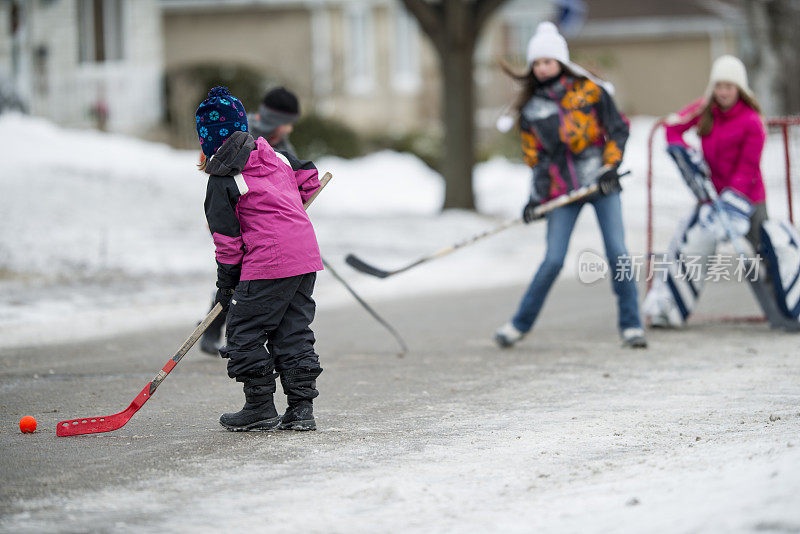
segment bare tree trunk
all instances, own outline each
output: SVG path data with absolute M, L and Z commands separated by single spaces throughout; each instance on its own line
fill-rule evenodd
M 474 164 L 474 92 L 473 69 L 474 40 L 475 34 L 471 26 L 474 22 L 469 15 L 469 6 L 461 0 L 444 0 L 446 26 L 443 46 L 439 52 L 443 77 L 442 94 L 443 113 L 445 129 L 445 156 L 442 169 L 446 185 L 444 208 L 474 209 L 475 205 L 472 184 L 472 172 Z
M 424 0 L 402 0 L 408 10 L 414 15 L 437 50 L 443 80 L 442 89 L 442 100 L 445 135 L 445 151 L 442 168 L 446 186 L 444 208 L 474 209 L 475 205 L 472 185 L 472 173 L 475 156 L 474 100 L 473 57 L 478 35 L 490 16 L 505 0 L 441 0 L 437 3 Z

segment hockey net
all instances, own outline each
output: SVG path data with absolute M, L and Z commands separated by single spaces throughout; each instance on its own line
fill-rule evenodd
M 666 252 L 673 234 L 681 221 L 690 214 L 696 202 L 688 187 L 684 183 L 673 161 L 666 152 L 666 144 L 663 119 L 656 122 L 651 129 L 648 140 L 647 170 L 646 243 L 648 271 L 653 257 Z M 761 161 L 761 169 L 767 196 L 768 217 L 796 223 L 794 209 L 798 207 L 797 190 L 800 185 L 800 116 L 774 117 L 766 119 L 767 138 Z M 685 138 L 692 146 L 699 147 L 701 143 L 694 133 L 687 132 Z M 756 318 L 726 318 L 736 320 L 756 320 Z M 648 283 L 649 290 L 651 279 Z

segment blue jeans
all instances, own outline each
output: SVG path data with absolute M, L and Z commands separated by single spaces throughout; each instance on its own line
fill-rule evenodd
M 554 210 L 547 217 L 547 247 L 545 257 L 521 301 L 519 308 L 512 320 L 514 327 L 523 333 L 531 329 L 543 305 L 549 291 L 562 268 L 571 235 L 580 211 L 585 203 L 591 203 L 594 207 L 603 238 L 607 258 L 610 268 L 613 290 L 617 297 L 618 309 L 618 324 L 620 331 L 632 327 L 641 327 L 636 283 L 630 275 L 629 261 L 627 275 L 623 266 L 620 276 L 615 276 L 620 268 L 618 258 L 628 256 L 624 240 L 624 232 L 619 192 L 605 196 L 597 196 L 585 202 L 570 204 Z

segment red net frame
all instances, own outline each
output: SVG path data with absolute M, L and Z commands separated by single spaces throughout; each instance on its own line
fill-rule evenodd
M 768 132 L 778 132 L 782 143 L 782 152 L 784 169 L 782 175 L 785 185 L 787 204 L 787 212 L 789 221 L 794 225 L 792 170 L 793 166 L 792 157 L 792 138 L 789 131 L 793 127 L 800 127 L 800 116 L 790 116 L 786 117 L 772 117 L 765 120 Z M 647 272 L 650 272 L 652 261 L 655 254 L 654 245 L 654 208 L 653 195 L 654 183 L 653 179 L 654 157 L 654 140 L 665 124 L 666 118 L 660 118 L 652 127 L 648 136 L 647 173 L 647 185 L 646 213 L 647 223 L 646 232 Z M 764 316 L 753 316 L 735 317 L 725 316 L 716 318 L 721 321 L 758 322 L 764 321 Z M 647 289 L 652 287 L 652 279 L 648 276 Z M 794 165 L 800 169 L 800 161 L 796 161 Z M 800 148 L 795 147 L 798 152 L 797 156 L 800 156 Z M 800 140 L 794 142 L 800 144 Z

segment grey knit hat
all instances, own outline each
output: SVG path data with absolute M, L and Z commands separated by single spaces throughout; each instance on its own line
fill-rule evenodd
M 250 118 L 250 129 L 252 134 L 256 137 L 268 137 L 279 127 L 286 124 L 291 124 L 297 121 L 300 115 L 299 103 L 297 98 L 294 94 L 282 87 L 278 87 L 268 92 L 262 101 L 257 113 Z

